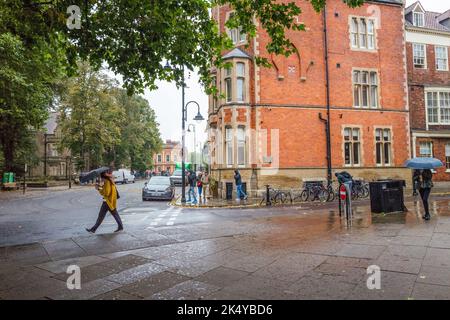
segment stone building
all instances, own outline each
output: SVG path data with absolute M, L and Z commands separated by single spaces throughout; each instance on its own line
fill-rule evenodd
M 153 170 L 157 173 L 167 173 L 172 174 L 175 169 L 177 162 L 182 162 L 182 148 L 180 142 L 168 140 L 163 144 L 162 151 L 158 153 L 153 155 L 153 163 L 154 167 Z
M 70 152 L 67 150 L 60 151 L 58 147 L 61 137 L 61 131 L 58 125 L 58 114 L 55 112 L 51 112 L 42 130 L 36 133 L 36 144 L 37 148 L 36 153 L 39 163 L 38 165 L 30 168 L 28 174 L 30 178 L 40 178 L 46 176 L 53 179 L 60 180 L 68 179 L 70 173 L 68 168 L 72 168 L 72 175 L 74 172 L 74 167 L 70 157 Z
M 303 9 L 297 21 L 306 25 L 306 32 L 290 31 L 286 34 L 299 52 L 289 57 L 270 55 L 266 49 L 269 39 L 267 33 L 258 25 L 257 37 L 249 42 L 240 29 L 227 30 L 224 23 L 233 14 L 228 5 L 217 7 L 212 12 L 222 31 L 228 33 L 236 47 L 229 52 L 224 52 L 224 59 L 232 64 L 232 69 L 212 70 L 217 85 L 224 97 L 210 97 L 208 125 L 212 175 L 220 181 L 219 185 L 224 195 L 224 182 L 233 182 L 233 170 L 238 168 L 251 189 L 262 190 L 266 184 L 285 187 L 301 187 L 302 181 L 309 179 L 327 178 L 331 166 L 331 177 L 336 172 L 346 170 L 355 176 L 369 180 L 385 178 L 401 178 L 411 182 L 411 172 L 402 166 L 410 155 L 410 132 L 404 25 L 404 7 L 401 0 L 367 1 L 363 6 L 351 9 L 340 0 L 327 1 L 325 14 L 315 12 L 309 1 L 297 0 L 297 4 Z M 272 64 L 272 68 L 259 67 L 255 62 L 255 56 L 267 57 Z M 329 106 L 329 148 L 327 148 L 327 106 Z
M 412 157 L 426 157 L 433 156 L 444 162 L 445 167 L 436 171 L 434 181 L 450 181 L 450 77 L 449 58 L 450 36 L 450 9 L 443 13 L 429 12 L 424 9 L 419 1 L 405 9 L 407 65 L 409 88 L 409 98 L 412 136 Z

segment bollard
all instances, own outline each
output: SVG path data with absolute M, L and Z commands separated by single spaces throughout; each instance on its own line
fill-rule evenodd
M 266 206 L 271 206 L 272 204 L 271 205 L 270 192 L 270 185 L 266 185 Z

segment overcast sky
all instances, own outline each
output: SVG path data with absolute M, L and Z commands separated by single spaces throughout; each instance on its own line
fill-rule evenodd
M 148 100 L 156 112 L 158 121 L 160 124 L 160 130 L 164 140 L 169 139 L 181 141 L 181 91 L 177 89 L 175 85 L 165 82 L 158 82 L 159 89 L 152 92 L 146 91 L 145 96 Z M 188 88 L 186 90 L 186 101 L 194 100 L 200 103 L 202 115 L 207 119 L 208 103 L 208 99 L 202 87 L 198 82 L 198 75 L 193 71 L 187 81 Z M 425 9 L 431 11 L 443 12 L 450 9 L 450 3 L 446 0 L 422 0 L 421 2 Z M 197 143 L 206 141 L 207 136 L 206 131 L 206 121 L 200 124 L 196 124 Z M 193 150 L 193 142 L 194 140 L 193 133 L 188 133 L 186 139 L 186 143 L 190 152 Z M 197 113 L 193 104 L 188 111 L 188 115 L 189 123 L 193 123 L 192 119 Z M 406 0 L 407 6 L 417 1 L 413 0 Z

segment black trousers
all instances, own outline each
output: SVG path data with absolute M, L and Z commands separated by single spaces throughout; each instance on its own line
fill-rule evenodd
M 101 207 L 99 213 L 96 223 L 92 229 L 94 231 L 96 231 L 103 221 L 107 213 L 109 210 L 117 223 L 119 229 L 123 229 L 123 225 L 120 217 L 117 211 L 117 209 L 111 210 L 106 202 L 103 202 Z
M 428 202 L 429 196 L 431 192 L 431 188 L 420 188 L 419 191 L 423 204 L 426 216 L 427 215 L 429 215 L 429 204 Z

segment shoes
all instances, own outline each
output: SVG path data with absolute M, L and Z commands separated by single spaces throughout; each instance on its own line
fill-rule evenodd
M 428 214 L 427 214 L 422 217 L 422 218 L 427 221 L 429 221 L 431 218 L 432 217 Z
M 93 234 L 95 234 L 95 230 L 90 229 L 86 228 L 85 230 L 90 233 Z
M 113 232 L 116 233 L 123 231 L 123 228 L 118 228 L 118 229 Z
M 247 194 L 244 198 L 244 200 L 247 200 L 248 198 Z

